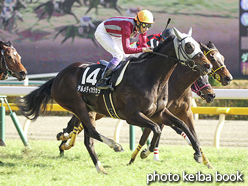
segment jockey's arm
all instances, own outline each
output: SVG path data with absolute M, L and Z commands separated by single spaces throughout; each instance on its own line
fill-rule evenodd
M 122 37 L 122 41 L 123 49 L 126 55 L 127 54 L 131 54 L 138 53 L 142 52 L 142 48 L 132 48 L 130 45 L 130 37 L 126 34 L 125 33 Z

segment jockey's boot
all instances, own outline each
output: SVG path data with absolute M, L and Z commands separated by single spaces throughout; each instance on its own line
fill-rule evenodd
M 111 84 L 110 86 L 107 82 L 109 78 L 110 75 L 112 74 L 113 70 L 112 70 L 107 67 L 106 67 L 104 71 L 101 79 L 97 82 L 96 87 L 99 89 L 111 89 L 112 91 L 114 90 Z

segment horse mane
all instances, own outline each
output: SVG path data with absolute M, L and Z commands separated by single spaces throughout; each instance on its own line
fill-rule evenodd
M 149 57 L 151 57 L 155 55 L 155 54 L 147 52 L 146 53 L 142 53 L 139 57 L 131 57 L 130 59 L 130 63 L 134 62 L 132 63 L 142 62 Z M 158 46 L 157 46 L 152 50 L 155 52 L 159 52 L 161 49 L 162 48 L 173 40 L 176 37 L 173 35 L 171 35 L 165 39 L 164 42 L 158 44 Z

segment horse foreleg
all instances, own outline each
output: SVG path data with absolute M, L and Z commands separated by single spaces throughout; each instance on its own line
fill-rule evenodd
M 184 121 L 185 123 L 189 128 L 193 135 L 197 138 L 196 132 L 194 128 L 194 123 L 193 114 L 190 108 L 188 111 L 180 112 L 180 114 L 177 114 L 177 117 Z M 202 147 L 200 147 L 200 151 L 202 156 L 203 164 L 209 168 L 210 169 L 214 169 L 214 167 L 212 166 L 204 152 L 203 153 Z M 188 137 L 182 130 L 177 128 L 178 127 L 172 127 L 175 131 L 185 139 L 189 145 L 192 145 Z
M 139 144 L 135 151 L 132 153 L 130 163 L 129 161 L 129 165 L 133 163 L 135 160 L 139 152 L 146 142 L 148 138 L 151 131 L 151 129 L 147 128 L 145 128 L 142 135 L 140 140 L 139 143 Z
M 152 130 L 154 134 L 148 151 L 142 151 L 141 153 L 141 157 L 146 156 L 147 156 L 152 152 L 154 151 L 155 145 L 158 139 L 161 134 L 161 130 L 158 124 L 155 123 L 151 120 L 145 115 L 142 112 L 138 111 L 132 114 L 132 113 L 129 114 L 133 116 L 132 117 L 127 119 L 127 122 L 130 124 L 142 127 L 148 128 Z M 142 140 L 141 145 L 144 145 L 149 135 L 148 132 Z M 140 149 L 138 149 L 133 155 L 133 159 L 135 159 L 135 157 Z M 130 162 L 132 163 L 132 156 Z M 150 131 L 149 132 L 150 134 Z
M 176 127 L 180 129 L 185 132 L 185 133 L 188 137 L 191 143 L 193 148 L 195 151 L 194 155 L 194 159 L 199 163 L 203 162 L 202 161 L 202 155 L 201 155 L 199 142 L 197 138 L 195 133 L 194 132 L 194 136 L 189 129 L 189 127 L 181 120 L 176 117 L 170 112 L 166 109 L 165 109 L 162 114 L 161 121 L 164 124 L 172 127 Z

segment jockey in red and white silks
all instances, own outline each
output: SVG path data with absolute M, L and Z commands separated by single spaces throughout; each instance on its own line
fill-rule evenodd
M 95 37 L 105 50 L 109 52 L 113 57 L 104 71 L 101 80 L 97 83 L 96 87 L 100 89 L 106 89 L 110 88 L 107 82 L 108 77 L 112 74 L 113 71 L 121 61 L 127 57 L 132 54 L 143 52 L 151 52 L 152 50 L 147 46 L 146 41 L 146 33 L 153 23 L 153 16 L 151 12 L 147 10 L 141 10 L 135 18 L 127 17 L 113 17 L 109 19 L 102 22 L 97 28 L 95 33 Z M 130 38 L 138 37 L 139 35 L 140 48 L 132 48 L 130 45 Z

